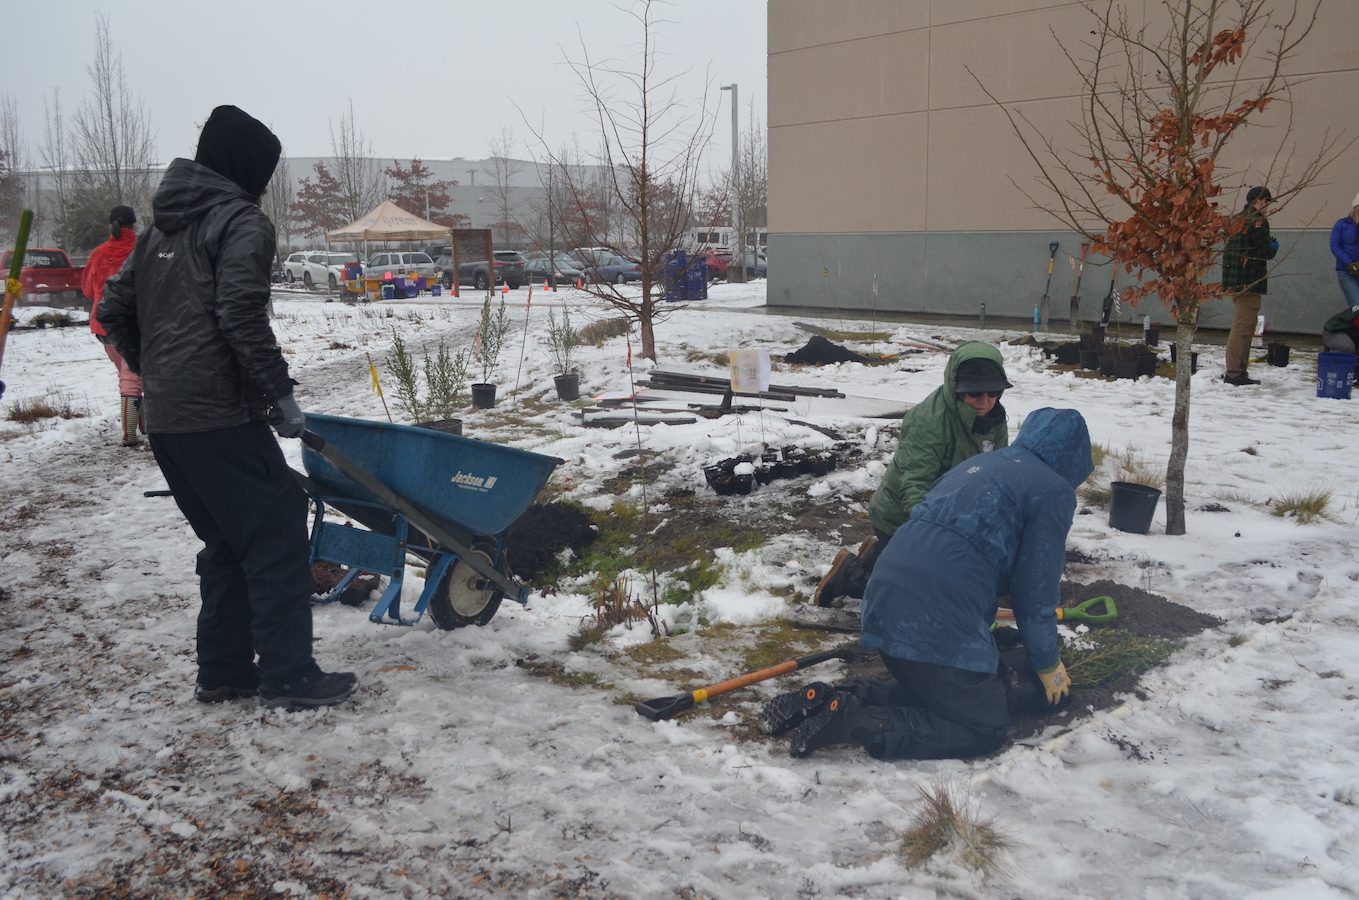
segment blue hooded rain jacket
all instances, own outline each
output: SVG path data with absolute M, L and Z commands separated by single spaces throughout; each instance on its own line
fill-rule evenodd
M 1030 666 L 1042 672 L 1056 665 L 1058 658 L 1055 606 L 1059 603 L 1067 536 L 1076 506 L 1075 490 L 1093 471 L 1089 434 L 1083 418 L 1077 411 L 1043 408 L 1028 415 L 1013 446 L 966 460 L 942 476 L 888 543 L 876 565 L 864 597 L 861 644 L 894 657 L 979 672 L 996 673 L 998 654 L 991 631 L 999 597 L 1009 593 Z

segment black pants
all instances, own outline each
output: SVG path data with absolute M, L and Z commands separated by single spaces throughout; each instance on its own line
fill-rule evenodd
M 882 660 L 896 681 L 892 683 L 860 678 L 846 686 L 867 706 L 885 707 L 889 720 L 886 727 L 866 749 L 877 758 L 943 759 L 964 758 L 992 753 L 1004 744 L 1010 723 L 1006 692 L 999 675 L 901 659 L 881 653 Z
M 205 546 L 196 559 L 202 603 L 197 626 L 198 681 L 206 687 L 255 686 L 261 681 L 277 687 L 318 672 L 312 656 L 312 616 L 310 599 L 315 587 L 310 568 L 306 496 L 291 475 L 276 440 L 265 423 L 252 423 L 203 433 L 150 435 L 150 445 L 179 507 Z

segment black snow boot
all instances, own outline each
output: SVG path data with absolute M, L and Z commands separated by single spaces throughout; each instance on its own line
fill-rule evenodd
M 809 716 L 819 712 L 832 692 L 831 688 L 823 682 L 813 682 L 798 690 L 778 695 L 767 703 L 758 720 L 757 726 L 761 733 L 768 735 L 779 735 L 800 724 Z
M 255 698 L 259 693 L 259 686 L 249 685 L 223 685 L 215 687 L 209 687 L 197 682 L 195 686 L 194 696 L 197 701 L 204 703 L 218 703 L 238 699 Z
M 832 694 L 819 712 L 807 718 L 792 735 L 789 750 L 790 756 L 797 758 L 805 757 L 815 750 L 830 745 L 851 743 L 866 747 L 887 727 L 888 716 L 885 708 L 864 706 L 853 694 L 838 691 Z
M 344 701 L 356 691 L 358 686 L 357 676 L 353 672 L 335 673 L 318 672 L 311 676 L 299 678 L 296 682 L 279 686 L 262 685 L 259 692 L 261 705 L 278 708 L 288 711 L 334 705 Z

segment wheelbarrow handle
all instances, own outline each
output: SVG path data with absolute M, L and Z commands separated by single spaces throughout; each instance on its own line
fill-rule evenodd
M 698 690 L 673 696 L 639 701 L 634 707 L 637 712 L 651 721 L 657 721 L 670 718 L 714 696 L 727 693 L 765 680 L 796 671 L 832 659 L 844 659 L 848 652 L 840 648 L 797 658 Z
M 474 571 L 489 582 L 499 586 L 518 601 L 522 603 L 527 594 L 527 589 L 496 569 L 467 547 L 432 517 L 393 491 L 319 435 L 305 429 L 301 437 L 302 442 L 370 493 L 378 501 L 402 514 L 419 529 L 454 554 Z
M 1108 596 L 1102 596 L 1089 599 L 1072 608 L 1056 608 L 1058 621 L 1077 621 L 1095 624 L 1107 624 L 1117 620 L 1118 613 L 1113 598 Z M 998 608 L 996 614 L 996 621 L 1015 622 L 1015 615 L 1012 609 Z M 1105 604 L 1105 611 L 1101 613 L 1090 613 L 1091 608 L 1101 603 Z

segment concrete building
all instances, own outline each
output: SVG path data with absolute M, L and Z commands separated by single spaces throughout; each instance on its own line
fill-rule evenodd
M 1075 280 L 1068 256 L 1079 256 L 1079 237 L 1025 199 L 1021 187 L 1041 202 L 1052 199 L 1036 181 L 1037 168 L 981 85 L 1055 141 L 1078 147 L 1070 122 L 1080 120 L 1080 82 L 1056 41 L 1078 49 L 1092 28 L 1091 14 L 1078 3 L 1055 0 L 768 0 L 769 211 L 771 271 L 768 300 L 771 305 L 830 307 L 852 309 L 976 316 L 982 302 L 989 314 L 1029 318 L 1045 287 L 1050 241 L 1060 242 L 1052 284 L 1052 322 L 1064 322 Z M 1343 305 L 1329 248 L 1329 229 L 1349 208 L 1359 186 L 1359 148 L 1355 144 L 1270 222 L 1287 256 L 1272 273 L 1264 311 L 1273 330 L 1311 332 Z M 1292 95 L 1294 166 L 1315 154 L 1328 133 L 1346 132 L 1341 147 L 1359 132 L 1359 23 L 1348 4 L 1323 4 L 1319 22 L 1287 69 L 1299 82 Z M 1248 183 L 1266 183 L 1280 134 L 1288 124 L 1288 105 L 1279 101 L 1234 141 L 1228 163 L 1251 172 Z M 1087 321 L 1110 287 L 1108 260 L 1090 259 L 1081 292 Z M 1202 327 L 1230 327 L 1230 300 L 1205 306 Z M 1132 315 L 1170 321 L 1160 303 L 1151 299 Z M 1130 0 L 1133 17 L 1154 15 L 1160 4 Z M 1245 193 L 1223 203 L 1239 210 Z M 1120 271 L 1118 284 L 1125 287 L 1133 277 Z M 1258 75 L 1258 65 L 1247 65 L 1244 77 Z

